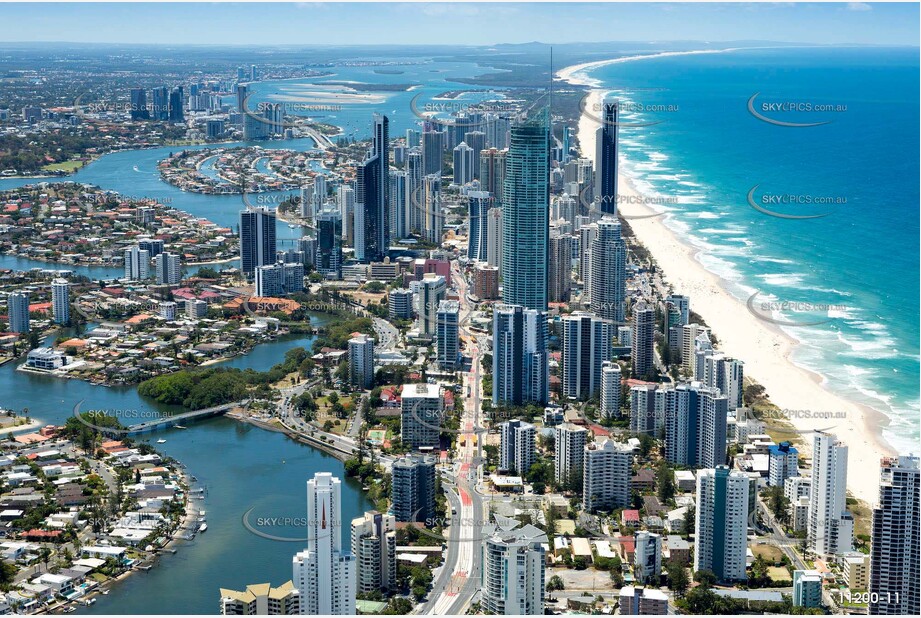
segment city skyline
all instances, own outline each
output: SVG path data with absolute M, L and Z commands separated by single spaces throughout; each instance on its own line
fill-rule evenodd
M 356 3 L 264 4 L 89 5 L 65 24 L 72 7 L 40 4 L 20 21 L 30 44 L 0 43 L 0 428 L 0 584 L 0 614 L 80 613 L 269 615 L 822 614 L 916 614 L 921 596 L 921 508 L 917 416 L 917 193 L 918 7 L 847 4 Z M 131 37 L 136 44 L 35 43 L 43 33 Z M 762 36 L 841 38 L 842 46 L 738 42 L 756 28 Z M 591 43 L 598 34 L 649 37 L 646 42 Z M 913 33 L 910 47 L 864 45 L 885 33 L 892 42 Z M 666 40 L 689 32 L 707 41 Z M 583 40 L 550 46 L 534 40 Z

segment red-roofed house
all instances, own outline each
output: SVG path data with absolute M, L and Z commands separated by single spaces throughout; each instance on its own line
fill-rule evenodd
M 618 548 L 621 555 L 624 560 L 632 564 L 634 560 L 635 548 L 635 537 L 631 536 L 618 537 Z

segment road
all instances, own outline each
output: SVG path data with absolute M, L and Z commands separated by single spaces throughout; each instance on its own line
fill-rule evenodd
M 464 408 L 461 420 L 462 433 L 459 438 L 454 466 L 454 483 L 443 480 L 449 502 L 456 513 L 449 528 L 445 563 L 420 614 L 464 615 L 480 587 L 481 550 L 481 529 L 487 522 L 487 515 L 483 498 L 476 492 L 476 486 L 481 482 L 483 469 L 482 442 L 483 435 L 476 432 L 479 427 L 482 391 L 481 362 L 482 351 L 472 336 L 465 345 L 464 353 L 471 358 L 470 369 L 463 378 L 461 394 L 464 399 Z M 468 298 L 466 280 L 455 261 L 452 275 L 461 301 L 460 330 L 463 335 L 473 335 L 464 327 L 474 308 Z
M 799 554 L 795 551 L 794 547 L 799 545 L 801 540 L 787 536 L 780 525 L 775 519 L 760 496 L 757 499 L 757 507 L 762 516 L 762 520 L 768 524 L 767 530 L 762 526 L 752 526 L 760 529 L 769 539 L 771 545 L 779 547 L 782 552 L 791 562 L 795 570 L 809 570 L 808 566 Z M 823 587 L 822 595 L 823 603 L 828 607 L 833 609 L 837 607 L 837 603 L 829 591 Z

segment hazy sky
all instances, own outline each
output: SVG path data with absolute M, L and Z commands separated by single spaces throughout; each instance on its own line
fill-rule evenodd
M 530 42 L 561 43 L 579 41 L 766 40 L 790 42 L 918 45 L 919 33 L 919 9 L 916 3 L 765 3 L 761 4 L 599 3 L 426 3 L 210 3 L 146 4 L 116 3 L 0 4 L 0 42 L 65 41 L 70 42 L 244 44 L 482 44 Z

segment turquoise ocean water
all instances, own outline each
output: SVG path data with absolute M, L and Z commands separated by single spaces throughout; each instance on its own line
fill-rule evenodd
M 622 164 L 639 191 L 662 198 L 654 207 L 671 212 L 665 223 L 696 248 L 702 265 L 724 279 L 730 292 L 745 301 L 758 291 L 758 300 L 804 304 L 793 309 L 775 305 L 772 315 L 799 343 L 792 357 L 797 364 L 822 374 L 831 390 L 883 412 L 891 420 L 883 435 L 901 452 L 919 451 L 919 264 L 918 49 L 886 48 L 783 48 L 665 57 L 608 65 L 587 73 L 610 95 L 631 103 L 624 119 L 631 123 L 620 128 Z M 747 195 L 755 187 L 754 204 L 780 214 L 827 216 L 800 220 L 770 216 L 751 207 Z M 747 107 L 754 94 L 753 111 L 769 119 L 798 124 L 827 123 L 809 127 L 780 126 L 758 118 Z M 777 196 L 797 196 L 784 202 L 771 201 Z

